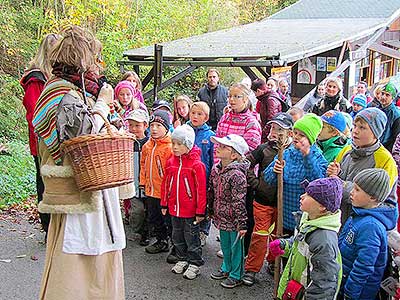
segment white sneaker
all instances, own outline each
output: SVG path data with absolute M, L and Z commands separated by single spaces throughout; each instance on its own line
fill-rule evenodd
M 177 274 L 181 274 L 186 270 L 189 265 L 188 262 L 184 261 L 178 261 L 175 265 L 171 270 L 173 273 Z
M 206 244 L 207 236 L 204 232 L 200 232 L 200 237 L 201 245 L 203 248 Z
M 195 279 L 200 273 L 200 268 L 198 266 L 190 264 L 189 266 L 183 275 L 184 278 L 191 280 Z
M 222 250 L 219 250 L 217 253 L 217 257 L 222 258 L 224 257 Z

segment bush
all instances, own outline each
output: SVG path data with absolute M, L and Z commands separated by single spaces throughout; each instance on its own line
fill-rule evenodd
M 36 177 L 34 163 L 33 159 L 29 152 L 28 146 L 20 141 L 14 141 L 6 144 L 10 155 L 0 155 L 0 210 L 11 204 L 21 202 L 25 200 L 29 197 L 36 194 L 36 190 L 35 181 Z

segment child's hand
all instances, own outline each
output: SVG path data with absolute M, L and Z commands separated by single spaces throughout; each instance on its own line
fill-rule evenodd
M 282 250 L 280 245 L 281 243 L 279 239 L 272 241 L 269 245 L 270 252 L 271 254 L 274 258 L 280 256 L 284 254 L 284 250 Z
M 162 210 L 161 208 L 162 215 L 164 215 L 165 216 L 167 212 L 167 209 L 163 208 Z
M 247 231 L 248 230 L 239 230 L 239 235 L 241 238 L 244 237 Z
M 201 216 L 196 216 L 196 223 L 198 224 L 204 220 L 205 218 Z
M 285 161 L 283 160 L 282 162 L 278 160 L 276 160 L 275 163 L 273 170 L 275 173 L 279 174 L 283 173 L 283 170 L 285 165 Z
M 338 162 L 335 161 L 330 163 L 327 169 L 327 176 L 338 176 L 341 170 L 340 165 Z

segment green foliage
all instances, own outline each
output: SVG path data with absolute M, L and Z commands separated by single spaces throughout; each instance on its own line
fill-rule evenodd
M 0 155 L 0 209 L 14 203 L 20 202 L 27 199 L 30 196 L 36 194 L 35 185 L 35 171 L 33 158 L 30 154 L 26 144 L 20 141 L 14 141 L 7 144 L 8 152 L 12 155 Z
M 25 110 L 22 104 L 23 91 L 18 81 L 8 75 L 0 76 L 0 136 L 8 139 L 9 140 L 14 140 L 16 139 L 24 141 L 28 141 L 27 130 L 28 125 L 25 119 Z

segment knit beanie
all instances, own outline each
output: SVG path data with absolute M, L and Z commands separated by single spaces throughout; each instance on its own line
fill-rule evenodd
M 303 116 L 303 117 L 296 121 L 292 129 L 296 129 L 304 133 L 307 137 L 310 142 L 310 144 L 314 144 L 319 134 L 322 129 L 322 122 L 320 118 L 316 115 L 312 113 L 308 113 Z
M 195 133 L 192 127 L 188 125 L 184 124 L 175 128 L 171 136 L 172 140 L 178 140 L 190 150 L 193 148 L 195 139 Z
M 367 100 L 366 96 L 361 94 L 357 94 L 357 96 L 356 94 L 353 100 L 353 104 L 357 104 L 364 108 L 368 107 L 367 106 Z
M 333 110 L 330 110 L 326 112 L 321 116 L 322 121 L 330 125 L 335 128 L 339 131 L 343 133 L 346 128 L 346 122 L 345 118 L 341 112 Z
M 387 122 L 387 118 L 384 112 L 382 111 L 378 108 L 374 107 L 370 107 L 362 110 L 357 114 L 356 119 L 361 118 L 367 123 L 377 139 L 379 139 L 383 133 Z
M 329 211 L 334 213 L 340 208 L 343 191 L 343 184 L 341 180 L 337 177 L 329 177 L 317 179 L 309 183 L 306 181 L 302 183 L 305 188 L 306 193 L 327 209 Z
M 154 123 L 152 122 L 157 122 L 161 124 L 169 131 L 170 125 L 171 125 L 169 115 L 167 111 L 159 110 L 157 110 L 151 115 L 149 123 L 150 124 Z
M 391 94 L 393 99 L 395 98 L 397 94 L 397 90 L 395 86 L 392 82 L 388 82 L 384 87 L 383 85 L 382 91 L 386 92 Z
M 135 91 L 135 89 L 132 83 L 128 81 L 124 80 L 124 81 L 119 82 L 115 88 L 115 92 L 114 95 L 115 99 L 118 99 L 118 96 L 121 90 L 121 89 L 126 88 L 130 90 L 132 95 L 134 95 Z
M 355 176 L 354 181 L 363 191 L 380 202 L 383 202 L 388 196 L 390 192 L 390 178 L 388 174 L 385 170 L 376 168 L 372 168 L 368 169 L 365 169 L 359 173 Z

